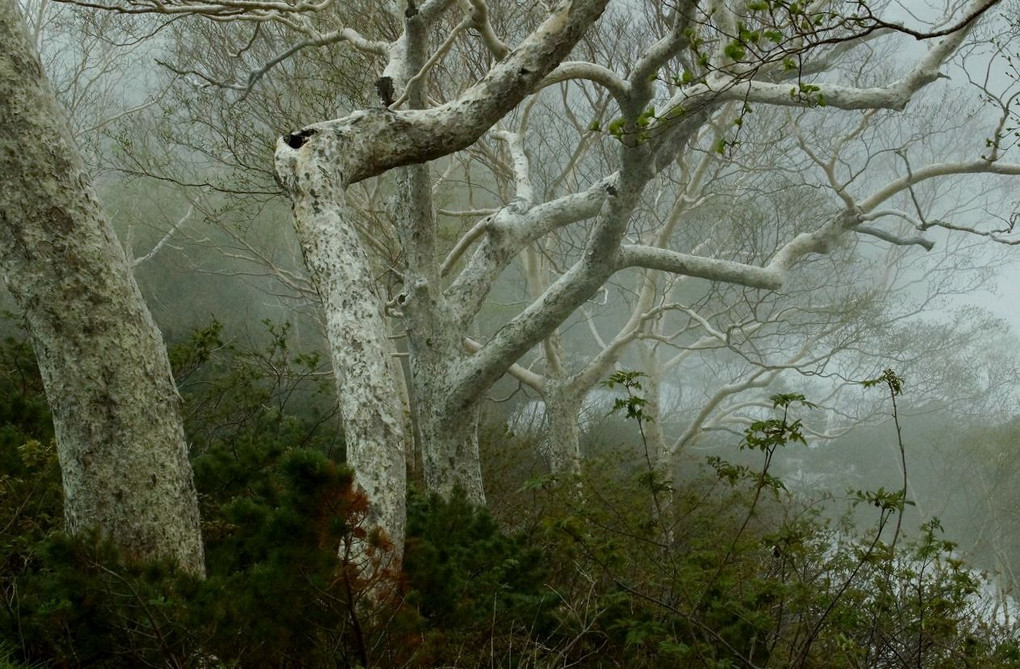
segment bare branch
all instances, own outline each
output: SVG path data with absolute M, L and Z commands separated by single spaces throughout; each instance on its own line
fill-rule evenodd
M 156 256 L 165 245 L 191 216 L 194 210 L 194 205 L 189 205 L 187 212 L 176 222 L 172 225 L 158 242 L 153 247 L 150 251 L 143 256 L 132 259 L 130 263 L 132 269 L 149 260 Z
M 853 230 L 858 233 L 872 236 L 892 244 L 903 246 L 917 245 L 923 247 L 926 251 L 930 251 L 934 246 L 934 242 L 923 237 L 918 236 L 910 237 L 901 237 L 875 227 L 863 225 L 858 225 Z

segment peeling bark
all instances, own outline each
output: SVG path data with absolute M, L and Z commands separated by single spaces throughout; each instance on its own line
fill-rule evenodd
M 6 283 L 26 317 L 53 417 L 65 499 L 66 528 L 71 534 L 96 529 L 132 558 L 173 557 L 188 571 L 201 575 L 204 569 L 197 500 L 180 415 L 180 403 L 161 336 L 146 307 L 110 223 L 96 199 L 75 148 L 65 118 L 54 97 L 30 43 L 14 0 L 0 0 L 0 174 L 4 181 L 0 194 L 0 262 Z

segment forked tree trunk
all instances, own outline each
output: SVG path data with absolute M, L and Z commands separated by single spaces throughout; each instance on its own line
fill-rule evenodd
M 356 469 L 356 476 L 377 476 L 379 492 L 392 491 L 404 480 L 403 436 L 397 439 L 399 404 L 393 387 L 385 358 L 387 347 L 376 344 L 373 333 L 385 333 L 384 327 L 372 325 L 362 329 L 368 340 L 353 335 L 359 326 L 377 318 L 361 307 L 352 318 L 342 314 L 346 307 L 356 307 L 355 297 L 367 301 L 367 279 L 356 265 L 367 264 L 363 249 L 351 254 L 347 250 L 359 248 L 346 205 L 346 187 L 398 167 L 418 165 L 468 147 L 524 99 L 569 52 L 604 11 L 607 0 L 561 0 L 542 24 L 475 84 L 450 103 L 426 110 L 364 109 L 338 119 L 310 125 L 277 141 L 276 173 L 292 201 L 303 249 L 331 321 L 327 332 L 340 385 L 341 402 L 350 401 L 366 425 L 378 428 L 373 438 L 369 429 L 348 435 L 348 444 L 362 445 L 376 458 L 375 467 Z M 442 448 L 437 460 L 451 460 L 459 472 L 452 478 L 471 481 L 468 492 L 473 499 L 481 500 L 481 479 L 474 473 L 477 469 L 477 440 L 473 438 L 474 424 L 458 422 L 477 408 L 477 398 L 450 400 L 453 396 L 471 394 L 469 386 L 455 387 L 455 369 L 424 364 L 418 367 L 443 375 L 446 387 L 433 389 L 415 382 L 415 405 L 433 398 L 449 400 L 429 406 L 430 414 L 421 426 L 423 448 Z M 428 265 L 437 230 L 403 229 L 402 236 L 425 236 L 405 252 L 417 254 Z M 418 279 L 424 279 L 426 292 L 440 291 L 440 283 L 430 280 L 424 265 L 408 262 L 411 292 L 418 291 Z M 422 18 L 408 2 L 408 40 L 415 40 L 415 23 Z M 405 63 L 392 62 L 388 77 L 414 70 Z M 448 485 L 433 478 L 430 486 L 441 491 Z M 412 343 L 412 359 L 423 350 Z M 474 460 L 466 465 L 456 460 L 462 456 Z M 410 55 L 415 51 L 414 45 L 404 44 Z M 345 428 L 353 413 L 345 411 Z M 345 237 L 342 243 L 334 233 L 340 230 Z M 461 360 L 443 353 L 442 360 Z M 350 346 L 350 356 L 338 352 Z M 347 367 L 348 360 L 359 366 Z
M 448 499 L 456 488 L 462 489 L 471 503 L 483 506 L 486 502 L 481 472 L 477 426 L 478 422 L 478 402 L 451 410 L 446 400 L 450 391 L 445 386 L 445 372 L 456 358 L 445 360 L 418 355 L 413 360 L 416 417 L 422 441 L 423 473 L 428 490 Z
M 130 557 L 170 557 L 196 575 L 204 571 L 197 500 L 180 415 L 180 400 L 172 377 L 164 343 L 144 303 L 110 223 L 96 199 L 72 141 L 65 117 L 48 86 L 14 0 L 0 0 L 0 262 L 6 283 L 26 317 L 53 416 L 65 498 L 66 529 L 73 534 L 96 528 Z
M 450 397 L 454 390 L 450 383 L 450 373 L 463 358 L 463 332 L 456 328 L 441 290 L 442 284 L 436 259 L 437 240 L 431 193 L 432 185 L 427 164 L 399 168 L 397 182 L 398 192 L 395 219 L 405 253 L 405 281 L 404 308 L 408 337 L 414 412 L 420 438 L 423 473 L 427 489 L 446 498 L 458 487 L 464 491 L 468 500 L 483 506 L 485 499 L 480 464 L 477 431 L 479 397 L 459 406 L 451 405 Z

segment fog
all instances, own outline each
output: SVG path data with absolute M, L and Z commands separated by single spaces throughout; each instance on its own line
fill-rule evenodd
M 884 190 L 931 165 L 962 164 L 994 151 L 1004 164 L 1015 158 L 1017 76 L 1009 56 L 1016 30 L 990 21 L 978 28 L 941 77 L 900 112 L 819 111 L 825 101 L 801 108 L 732 102 L 680 143 L 675 164 L 649 178 L 620 244 L 678 252 L 691 267 L 702 259 L 761 269 L 853 206 L 862 215 L 851 230 L 795 262 L 774 291 L 746 279 L 716 280 L 709 270 L 673 273 L 633 264 L 616 272 L 485 390 L 480 409 L 482 473 L 497 520 L 514 527 L 512 499 L 527 485 L 556 487 L 573 455 L 603 475 L 609 462 L 621 472 L 660 473 L 674 490 L 700 490 L 700 476 L 759 470 L 778 478 L 766 514 L 818 513 L 831 526 L 829 556 L 845 549 L 853 527 L 878 526 L 876 542 L 923 537 L 936 520 L 970 569 L 992 575 L 979 596 L 991 616 L 1015 622 L 1020 572 L 1020 464 L 1020 240 L 1012 228 L 1017 216 L 1016 173 L 961 169 L 949 179 L 919 182 L 880 199 Z M 287 40 L 216 21 L 190 23 L 159 16 L 132 17 L 34 0 L 25 3 L 48 72 L 149 309 L 170 347 L 187 344 L 194 331 L 220 323 L 220 353 L 265 347 L 287 323 L 287 354 L 317 354 L 296 396 L 341 377 L 327 333 L 320 286 L 309 273 L 273 156 L 278 135 L 376 105 L 377 59 L 344 47 L 309 49 L 256 76 Z M 433 280 L 448 288 L 469 272 L 500 215 L 520 216 L 558 197 L 613 190 L 623 143 L 612 96 L 588 80 L 536 90 L 498 129 L 463 151 L 429 163 L 437 230 Z M 407 454 L 412 477 L 422 484 L 422 408 L 418 408 L 406 302 L 422 284 L 405 284 L 408 242 L 397 224 L 401 181 L 389 172 L 350 186 L 344 193 L 375 281 L 373 300 L 383 315 L 416 453 Z M 504 335 L 587 261 L 595 228 L 591 216 L 544 230 L 502 265 L 459 338 L 465 360 Z M 817 83 L 850 82 L 863 89 L 904 75 L 931 43 L 904 36 L 900 44 L 877 39 L 847 56 L 845 66 L 820 74 Z M 603 19 L 619 27 L 588 46 L 622 71 L 645 46 L 640 30 L 663 22 L 654 12 L 623 7 Z M 474 82 L 489 64 L 461 44 L 439 70 L 432 95 L 451 82 Z M 788 411 L 798 428 L 779 451 L 752 445 L 763 424 Z M 689 75 L 678 60 L 675 77 L 652 78 L 660 112 Z M 877 515 L 885 501 L 866 495 L 903 489 L 897 520 Z M 510 133 L 527 122 L 523 177 Z M 4 295 L 10 336 L 24 336 L 11 296 Z M 910 23 L 928 19 L 901 8 L 889 16 Z M 532 17 L 525 22 L 499 28 L 527 35 Z M 188 392 L 212 380 L 195 375 Z

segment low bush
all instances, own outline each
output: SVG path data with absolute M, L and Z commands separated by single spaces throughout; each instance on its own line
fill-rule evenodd
M 874 524 L 856 531 L 849 522 L 828 521 L 815 505 L 792 496 L 770 470 L 787 442 L 800 440 L 796 413 L 808 407 L 797 395 L 776 396 L 776 416 L 751 425 L 740 446 L 758 459 L 755 467 L 714 458 L 680 487 L 640 464 L 620 468 L 630 449 L 589 463 L 579 479 L 557 480 L 532 464 L 515 466 L 491 501 L 501 521 L 456 494 L 449 500 L 411 492 L 404 566 L 400 573 L 351 561 L 353 541 L 370 541 L 361 527 L 367 506 L 343 463 L 332 398 L 316 357 L 290 353 L 286 328 L 271 328 L 268 345 L 256 350 L 225 345 L 215 324 L 174 349 L 173 360 L 182 382 L 202 510 L 208 577 L 198 581 L 164 562 L 128 563 L 98 536 L 64 536 L 60 482 L 48 413 L 30 352 L 17 337 L 0 346 L 0 666 L 107 667 L 475 667 L 1011 667 L 1020 664 L 1016 629 L 988 606 L 986 576 L 969 569 L 933 519 L 913 539 L 899 541 L 895 520 L 909 501 L 899 492 L 856 490 L 849 501 L 873 514 Z M 508 435 L 497 426 L 486 433 L 509 453 Z

